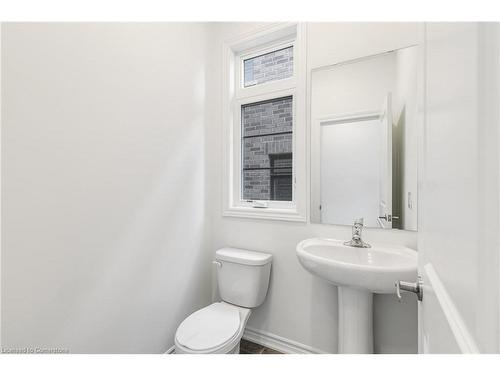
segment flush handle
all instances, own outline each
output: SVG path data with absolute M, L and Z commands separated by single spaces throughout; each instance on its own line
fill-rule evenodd
M 416 294 L 419 301 L 422 301 L 423 297 L 423 293 L 422 282 L 421 277 L 419 276 L 417 281 L 415 282 L 397 281 L 395 284 L 396 288 L 396 292 L 399 302 L 401 302 L 402 298 L 401 294 L 401 290 L 409 292 L 412 292 Z
M 221 268 L 222 267 L 222 263 L 218 261 L 214 260 L 213 262 L 212 260 L 212 264 L 217 265 L 217 267 Z

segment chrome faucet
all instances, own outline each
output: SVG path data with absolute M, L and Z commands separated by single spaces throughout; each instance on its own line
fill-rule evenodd
M 365 243 L 362 239 L 362 232 L 364 220 L 363 218 L 358 218 L 360 219 L 356 219 L 352 228 L 352 239 L 349 241 L 344 242 L 344 245 L 353 247 L 364 248 L 369 248 L 372 246 L 367 243 Z

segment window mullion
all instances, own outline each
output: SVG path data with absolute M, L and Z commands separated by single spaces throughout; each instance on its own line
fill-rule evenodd
M 275 94 L 278 96 L 282 92 L 291 90 L 296 87 L 296 81 L 295 76 L 287 79 L 275 82 L 271 82 L 256 86 L 245 88 L 237 88 L 235 92 L 235 100 L 242 100 L 259 97 L 260 96 L 269 96 Z

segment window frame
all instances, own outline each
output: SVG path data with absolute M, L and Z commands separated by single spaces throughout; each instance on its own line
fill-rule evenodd
M 305 113 L 305 49 L 304 45 L 305 35 L 297 23 L 276 25 L 252 33 L 224 44 L 224 63 L 223 76 L 224 91 L 223 95 L 224 149 L 223 216 L 247 217 L 279 220 L 306 221 L 306 196 Z M 263 200 L 242 200 L 242 134 L 241 109 L 243 105 L 292 96 L 292 201 Z M 244 87 L 244 61 L 271 52 L 293 46 L 293 75 L 287 78 L 270 81 L 255 85 Z

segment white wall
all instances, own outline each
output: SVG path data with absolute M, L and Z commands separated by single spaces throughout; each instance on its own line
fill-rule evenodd
M 206 142 L 208 195 L 209 210 L 212 214 L 210 224 L 212 252 L 220 247 L 228 245 L 270 252 L 274 255 L 271 281 L 268 297 L 265 303 L 253 312 L 248 324 L 250 328 L 262 330 L 325 351 L 335 353 L 337 349 L 337 288 L 311 275 L 300 266 L 295 256 L 295 245 L 304 238 L 314 237 L 350 238 L 351 227 L 221 217 L 222 178 L 221 163 L 222 159 L 221 96 L 221 40 L 255 29 L 259 24 L 242 24 L 215 24 L 216 35 L 210 67 L 209 86 L 214 93 L 207 104 L 209 112 Z M 308 24 L 308 71 L 317 67 L 411 45 L 418 41 L 418 24 L 368 23 Z M 380 352 L 417 352 L 417 316 L 415 299 L 410 296 L 400 305 L 392 295 L 375 296 L 374 326 L 375 334 L 375 351 Z M 389 242 L 416 247 L 417 234 L 413 232 L 367 229 L 364 234 L 368 242 Z
M 206 75 L 205 52 L 208 27 L 198 24 L 126 24 L 2 24 L 2 246 L 2 347 L 64 347 L 73 352 L 160 353 L 173 345 L 174 332 L 181 320 L 210 301 L 210 258 L 205 233 L 205 173 L 204 156 Z

